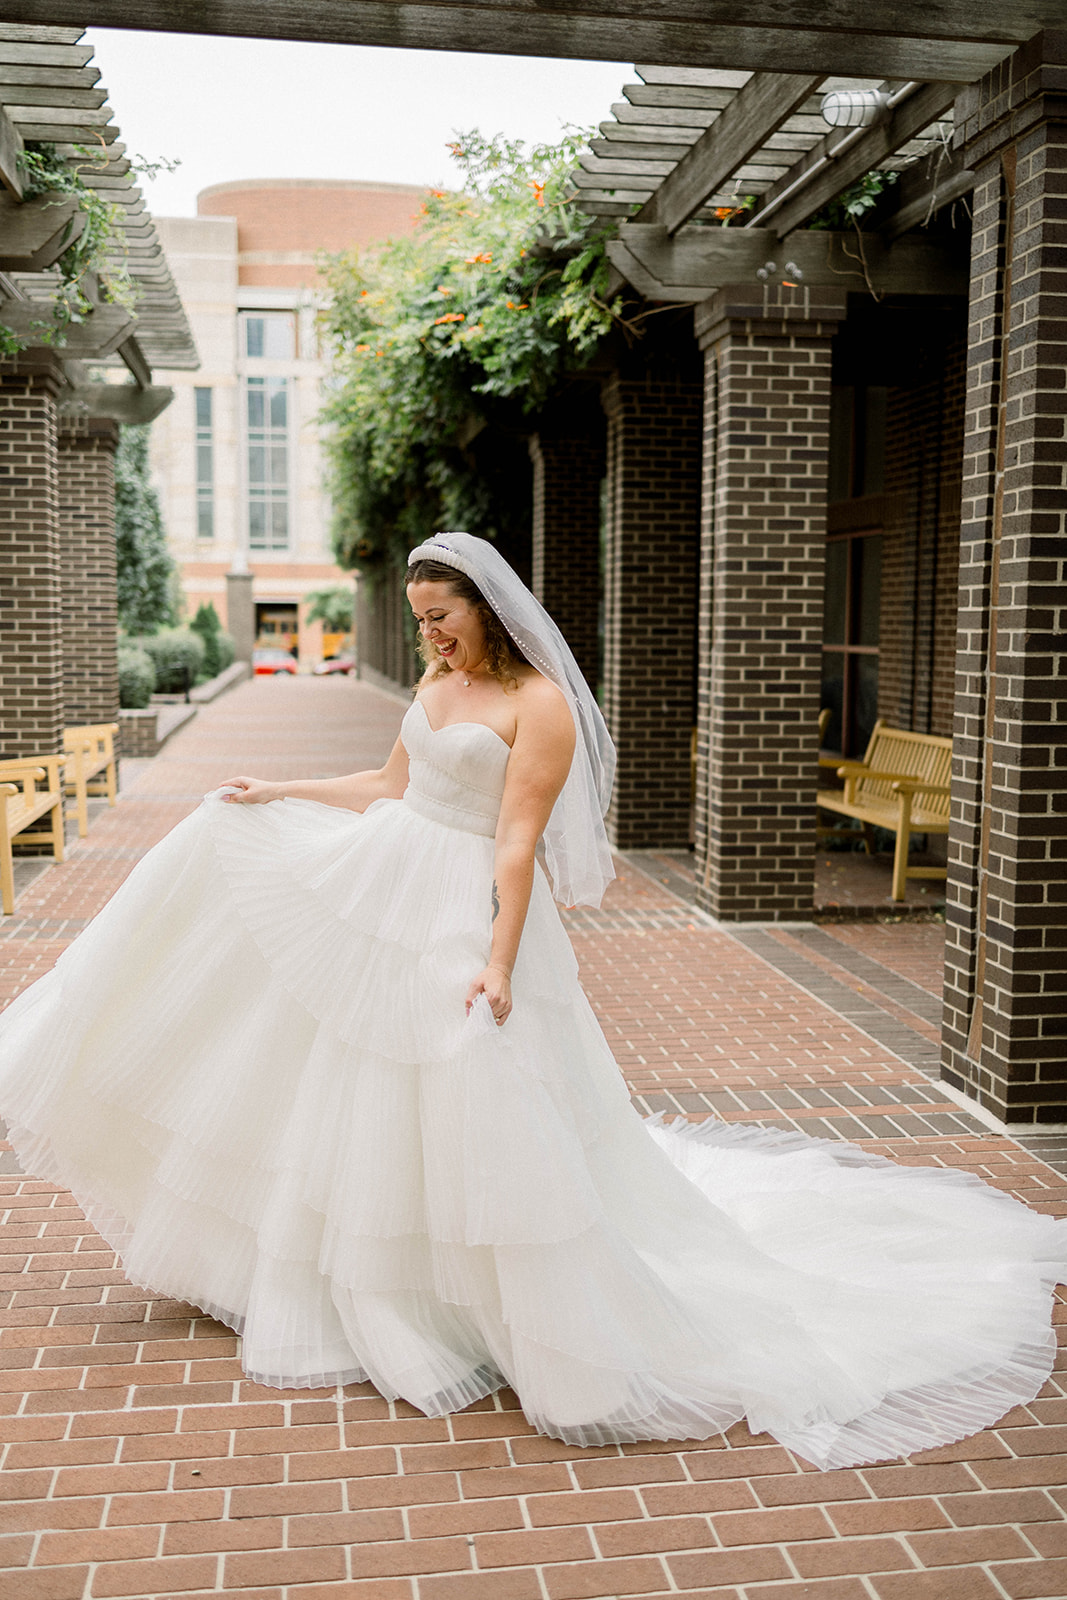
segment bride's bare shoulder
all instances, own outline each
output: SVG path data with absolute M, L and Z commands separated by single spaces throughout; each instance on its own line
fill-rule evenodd
M 520 676 L 519 691 L 516 697 L 516 719 L 537 724 L 539 729 L 573 733 L 573 717 L 566 698 L 558 687 L 534 668 L 529 668 Z

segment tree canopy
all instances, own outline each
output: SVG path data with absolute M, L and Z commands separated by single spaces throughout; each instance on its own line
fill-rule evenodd
M 575 132 L 558 145 L 532 145 L 471 133 L 459 135 L 452 150 L 464 173 L 461 192 L 429 191 L 413 235 L 330 259 L 327 270 L 332 299 L 323 321 L 334 364 L 324 418 L 332 425 L 328 443 L 335 517 L 334 546 L 339 563 L 368 573 L 402 554 L 434 527 L 453 526 L 497 538 L 517 511 L 505 452 L 471 449 L 488 427 L 494 440 L 529 432 L 530 419 L 565 372 L 584 366 L 609 330 L 619 307 L 606 299 L 610 268 L 605 252 L 606 234 L 579 210 L 570 175 L 585 135 Z

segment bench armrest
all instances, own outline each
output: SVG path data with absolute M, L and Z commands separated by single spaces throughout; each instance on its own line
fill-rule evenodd
M 30 777 L 37 779 L 45 778 L 47 774 L 46 768 L 41 764 L 40 760 L 25 760 L 12 759 L 0 761 L 0 779 Z
M 5 788 L 16 794 L 20 794 L 28 800 L 38 793 L 37 786 L 40 781 L 47 785 L 49 778 L 49 772 L 44 766 L 31 761 L 6 760 L 0 763 L 0 782 L 4 783 Z
M 908 779 L 902 778 L 894 781 L 892 785 L 894 792 L 901 793 L 915 794 L 919 793 L 943 796 L 950 796 L 951 792 L 950 787 L 927 783 L 920 779 Z
M 896 783 L 918 783 L 921 788 L 922 783 L 911 775 L 895 771 L 873 769 L 861 763 L 845 763 L 837 769 L 840 777 L 856 779 L 862 778 L 873 781 Z

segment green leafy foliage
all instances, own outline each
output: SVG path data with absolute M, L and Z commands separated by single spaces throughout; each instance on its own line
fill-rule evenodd
M 123 643 L 118 650 L 119 705 L 124 709 L 145 709 L 156 686 L 156 676 L 154 664 L 146 651 L 138 646 Z
M 195 684 L 205 665 L 206 652 L 203 638 L 190 628 L 167 628 L 143 640 L 143 648 L 151 659 L 155 669 L 157 693 L 180 693 Z
M 872 169 L 843 191 L 811 218 L 808 228 L 838 231 L 854 225 L 858 228 L 862 217 L 875 208 L 884 192 L 898 181 L 899 173 L 893 170 Z
M 123 427 L 115 459 L 115 497 L 118 593 L 118 614 L 121 627 L 129 634 L 143 634 L 176 619 L 170 581 L 174 565 L 167 548 L 158 495 L 149 482 L 148 459 L 148 427 Z
M 200 603 L 190 627 L 204 638 L 206 643 L 208 638 L 218 633 L 221 629 L 221 620 L 212 602 Z
M 321 621 L 328 632 L 346 633 L 352 631 L 354 611 L 354 591 L 349 587 L 333 587 L 321 590 L 311 591 L 304 598 L 311 603 L 306 617 L 308 622 Z
M 82 322 L 91 313 L 92 303 L 83 286 L 87 274 L 95 274 L 108 300 L 132 311 L 138 294 L 128 270 L 126 241 L 122 209 L 84 181 L 83 172 L 97 160 L 87 148 L 76 146 L 78 160 L 73 164 L 59 154 L 54 144 L 28 141 L 18 160 L 24 201 L 43 195 L 76 196 L 83 221 L 81 231 L 57 261 L 58 280 L 49 307 L 51 316 L 41 316 L 30 336 L 22 337 L 0 324 L 0 353 L 11 356 L 30 343 L 63 347 L 69 326 Z M 109 156 L 102 152 L 104 166 Z
M 585 365 L 611 327 L 619 307 L 606 301 L 610 267 L 605 250 L 606 238 L 578 208 L 569 176 L 585 136 L 575 132 L 558 145 L 526 145 L 473 132 L 460 135 L 452 148 L 464 178 L 462 192 L 429 191 L 414 235 L 331 259 L 327 270 L 333 301 L 323 320 L 334 359 L 331 397 L 327 404 L 336 554 L 341 564 L 368 572 L 401 555 L 435 526 L 461 526 L 490 538 L 501 536 L 518 514 L 513 451 L 496 446 L 509 432 L 514 443 L 563 374 Z M 493 448 L 479 448 L 478 439 L 488 429 Z

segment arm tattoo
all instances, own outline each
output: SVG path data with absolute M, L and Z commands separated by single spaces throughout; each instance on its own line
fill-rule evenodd
M 498 886 L 494 877 L 492 888 L 491 896 L 492 902 L 492 920 L 495 921 L 499 913 L 500 907 Z

